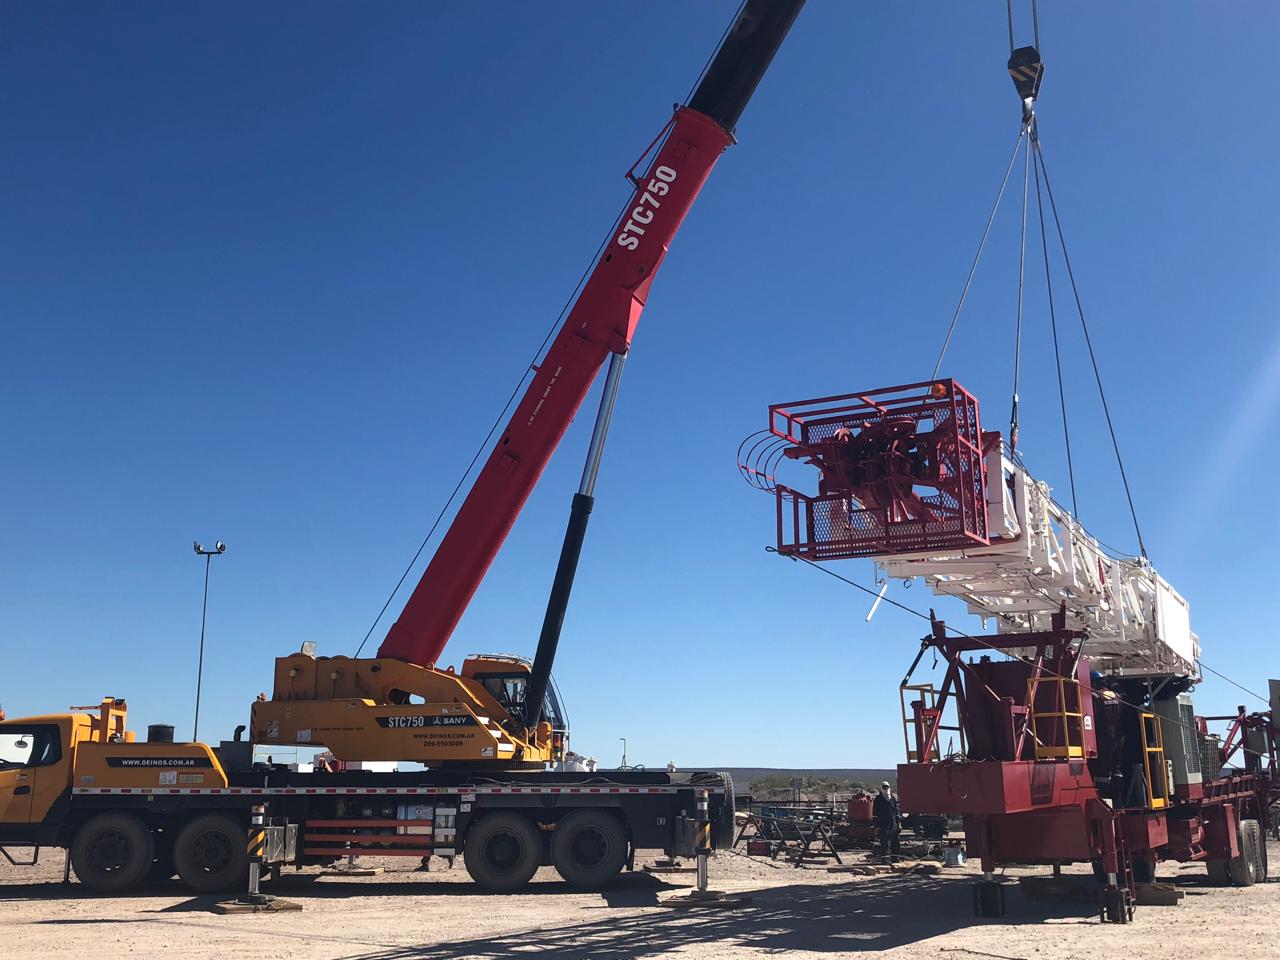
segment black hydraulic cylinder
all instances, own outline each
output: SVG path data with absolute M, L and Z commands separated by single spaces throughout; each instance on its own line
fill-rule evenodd
M 565 615 L 569 601 L 590 515 L 594 504 L 594 496 L 576 492 L 573 499 L 570 516 L 553 582 L 525 697 L 525 722 L 527 727 L 535 727 L 542 718 L 545 699 Z
M 803 5 L 805 0 L 746 0 L 738 19 L 733 24 L 687 106 L 714 119 L 727 131 L 732 131 Z

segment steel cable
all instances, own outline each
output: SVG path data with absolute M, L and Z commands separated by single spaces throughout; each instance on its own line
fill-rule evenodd
M 1016 450 L 1018 439 L 1019 411 L 1019 396 L 1025 278 L 1026 232 L 1031 161 L 1031 153 L 1030 138 L 1034 136 L 1034 116 L 1023 127 L 1028 136 L 1028 142 L 1024 172 L 1024 186 L 1021 215 L 1017 299 L 1015 325 L 1014 365 L 1009 438 L 1011 450 Z
M 1041 172 L 1039 162 L 1038 137 L 1033 129 L 1028 149 L 1032 155 L 1035 175 L 1038 221 L 1042 245 L 1048 306 L 1050 318 L 1064 441 L 1072 503 L 1072 513 L 1078 522 L 1080 518 L 1073 465 L 1073 460 L 1061 356 L 1045 223 L 1043 204 L 1041 194 Z
M 976 253 L 970 267 L 960 296 L 955 308 L 930 379 L 936 379 L 955 330 L 992 227 L 993 223 L 1019 152 L 1022 147 L 1027 130 L 1024 124 L 1020 131 L 1008 163 L 994 203 L 984 227 Z
M 1071 287 L 1108 429 L 1142 558 L 1147 559 L 1148 555 L 1135 507 L 1131 489 L 1106 395 L 1100 371 L 1066 244 L 1064 232 L 1058 211 L 1041 145 L 1037 142 L 1040 169 L 1044 177 L 1045 190 L 1050 202 L 1050 207 L 1055 223 L 1055 227 Z

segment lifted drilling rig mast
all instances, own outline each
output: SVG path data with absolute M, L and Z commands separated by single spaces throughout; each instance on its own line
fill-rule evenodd
M 1200 647 L 1185 599 L 1141 556 L 1116 556 L 1085 530 L 1016 456 L 1022 296 L 1020 275 L 1014 387 L 1009 442 L 981 427 L 978 400 L 953 379 L 941 379 L 770 406 L 768 428 L 747 439 L 738 466 L 748 481 L 775 494 L 778 554 L 812 563 L 855 558 L 874 559 L 886 589 L 890 578 L 923 578 L 936 595 L 956 597 L 997 632 L 979 637 L 949 627 L 934 617 L 900 689 L 908 761 L 897 769 L 903 812 L 963 816 L 969 853 L 983 863 L 984 879 L 975 889 L 975 911 L 984 917 L 1004 914 L 1004 894 L 993 873 L 1002 864 L 1091 862 L 1099 879 L 1100 915 L 1112 923 L 1129 921 L 1138 884 L 1152 879 L 1159 860 L 1205 861 L 1212 879 L 1244 886 L 1267 876 L 1265 833 L 1280 795 L 1280 683 L 1272 681 L 1269 709 L 1214 718 L 1196 716 L 1189 692 L 1200 679 Z M 1055 352 L 1058 345 L 1041 183 L 1043 178 L 1073 292 L 1075 285 L 1041 151 L 1034 107 L 1044 70 L 1037 47 L 1013 48 L 1007 65 L 1023 108 L 1020 136 L 1008 169 L 1025 147 L 1023 246 L 1031 172 L 1035 180 Z M 777 482 L 776 469 L 790 459 L 819 469 L 818 491 L 808 494 Z M 928 652 L 944 665 L 940 684 L 917 681 L 914 674 Z M 1060 358 L 1059 388 L 1069 468 L 1070 450 Z M 940 367 L 964 299 L 962 295 L 938 361 Z M 1209 732 L 1213 720 L 1230 724 L 1224 739 Z M 1079 317 L 1092 356 L 1082 308 Z
M 1142 557 L 1114 558 L 1012 457 L 998 433 L 981 430 L 978 400 L 953 380 L 940 380 L 770 406 L 769 444 L 758 445 L 762 460 L 743 467 L 758 478 L 787 458 L 817 467 L 821 477 L 815 495 L 775 483 L 778 553 L 811 562 L 872 557 L 886 578 L 922 577 L 936 595 L 960 597 L 974 613 L 997 626 L 993 635 L 973 636 L 935 619 L 901 685 L 908 761 L 897 769 L 904 813 L 962 815 L 970 855 L 981 860 L 985 879 L 974 891 L 979 915 L 1004 915 L 1004 896 L 993 872 L 999 864 L 1093 862 L 1101 880 L 1100 907 L 1104 920 L 1128 922 L 1137 883 L 1151 881 L 1159 860 L 1203 861 L 1218 881 L 1248 885 L 1267 876 L 1265 836 L 1280 789 L 1280 683 L 1272 681 L 1270 710 L 1213 718 L 1197 717 L 1188 692 L 1199 679 L 1199 647 L 1186 602 Z M 913 682 L 916 670 L 930 651 L 946 665 L 941 684 Z M 1225 739 L 1210 734 L 1209 721 L 1230 723 Z

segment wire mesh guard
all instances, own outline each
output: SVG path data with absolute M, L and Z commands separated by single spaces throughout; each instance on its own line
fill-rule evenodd
M 820 472 L 818 494 L 810 495 L 778 483 L 773 484 L 776 499 L 778 552 L 817 561 L 948 550 L 989 543 L 978 401 L 953 380 L 946 379 L 770 406 L 769 434 L 784 444 L 783 457 L 814 465 Z

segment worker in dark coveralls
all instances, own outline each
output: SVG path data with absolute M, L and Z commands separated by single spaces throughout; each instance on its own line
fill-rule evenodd
M 883 856 L 900 854 L 900 830 L 901 816 L 899 800 L 893 793 L 889 781 L 883 781 L 873 803 L 873 817 L 875 821 L 879 838 L 878 854 Z

